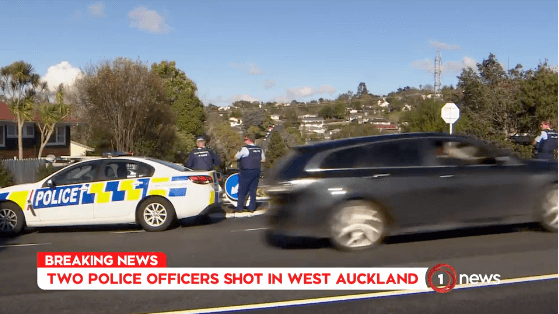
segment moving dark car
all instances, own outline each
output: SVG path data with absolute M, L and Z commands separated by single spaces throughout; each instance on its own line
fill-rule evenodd
M 270 198 L 268 240 L 275 239 L 276 235 L 327 238 L 340 250 L 357 250 L 369 248 L 378 244 L 388 235 L 445 230 L 476 226 L 532 222 L 537 221 L 550 231 L 557 232 L 557 162 L 521 159 L 510 153 L 478 140 L 441 133 L 411 133 L 363 137 L 325 142 L 293 148 L 271 174 L 269 187 L 266 192 Z

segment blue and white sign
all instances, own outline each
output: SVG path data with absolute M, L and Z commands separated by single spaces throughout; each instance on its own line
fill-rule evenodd
M 225 183 L 225 191 L 228 197 L 235 201 L 237 201 L 238 197 L 239 183 L 239 173 L 229 176 Z

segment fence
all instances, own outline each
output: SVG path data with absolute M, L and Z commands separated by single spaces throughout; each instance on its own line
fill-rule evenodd
M 33 183 L 39 181 L 39 167 L 45 167 L 47 162 L 45 159 L 23 159 L 21 160 L 1 160 L 3 165 L 13 176 L 14 185 L 15 184 Z

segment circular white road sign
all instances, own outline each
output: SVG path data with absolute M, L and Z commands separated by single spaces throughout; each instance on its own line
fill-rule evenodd
M 456 122 L 459 118 L 460 114 L 460 111 L 456 104 L 452 103 L 447 103 L 442 107 L 441 112 L 441 116 L 446 123 L 452 124 Z

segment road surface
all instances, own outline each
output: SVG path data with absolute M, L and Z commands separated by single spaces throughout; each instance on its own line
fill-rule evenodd
M 502 280 L 558 273 L 558 235 L 544 232 L 532 225 L 519 225 L 508 227 L 474 229 L 468 231 L 448 232 L 388 238 L 386 244 L 375 250 L 355 253 L 343 253 L 332 249 L 327 241 L 304 241 L 288 248 L 269 247 L 264 241 L 265 215 L 256 217 L 227 219 L 208 225 L 195 225 L 187 224 L 165 232 L 147 233 L 136 227 L 123 226 L 38 229 L 14 238 L 0 237 L 0 313 L 116 313 L 157 313 L 182 310 L 203 309 L 217 311 L 219 307 L 242 306 L 239 310 L 252 308 L 251 313 L 468 313 L 548 313 L 557 312 L 558 297 L 557 279 L 536 281 L 470 289 L 458 289 L 446 294 L 429 293 L 362 298 L 364 291 L 45 291 L 37 287 L 36 252 L 71 251 L 111 252 L 118 251 L 158 251 L 166 253 L 168 267 L 379 267 L 390 266 L 431 267 L 439 263 L 451 264 L 458 273 L 500 274 Z M 323 303 L 325 297 L 337 297 L 337 302 Z M 291 303 L 281 303 L 281 301 L 304 300 Z

